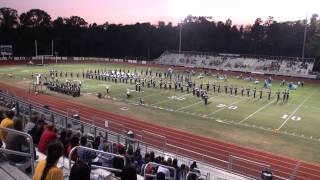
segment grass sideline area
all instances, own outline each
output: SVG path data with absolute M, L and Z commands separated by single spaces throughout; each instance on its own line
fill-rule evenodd
M 320 124 L 319 118 L 320 114 L 320 85 L 308 84 L 295 90 L 290 91 L 290 97 L 287 103 L 282 103 L 282 94 L 279 102 L 276 102 L 276 90 L 284 91 L 288 86 L 280 87 L 280 81 L 272 81 L 272 93 L 271 100 L 267 100 L 267 93 L 263 92 L 263 98 L 259 99 L 259 91 L 263 85 L 263 80 L 258 84 L 228 76 L 228 84 L 239 87 L 257 88 L 257 97 L 253 99 L 252 95 L 248 98 L 246 94 L 242 97 L 239 91 L 237 96 L 224 93 L 224 80 L 217 79 L 215 75 L 209 75 L 198 79 L 199 72 L 191 77 L 197 85 L 209 83 L 221 83 L 221 93 L 214 93 L 210 85 L 209 98 L 209 104 L 205 106 L 201 99 L 189 93 L 171 90 L 144 87 L 141 92 L 136 92 L 134 84 L 117 83 L 106 81 L 83 79 L 82 72 L 88 70 L 106 69 L 110 70 L 121 69 L 132 72 L 136 70 L 139 75 L 142 69 L 144 73 L 149 68 L 134 65 L 108 64 L 58 64 L 45 66 L 32 66 L 20 65 L 0 67 L 0 80 L 28 90 L 32 82 L 31 75 L 39 73 L 49 75 L 49 71 L 53 69 L 65 72 L 74 72 L 73 78 L 63 76 L 62 81 L 66 79 L 76 82 L 80 79 L 82 83 L 81 97 L 75 98 L 46 90 L 46 93 L 100 109 L 171 127 L 222 140 L 277 154 L 288 156 L 316 163 L 320 163 L 320 132 L 318 128 Z M 165 72 L 164 68 L 151 68 L 153 72 Z M 136 105 L 141 97 L 145 101 L 145 106 Z M 107 98 L 99 99 L 95 94 L 100 92 Z M 127 89 L 130 89 L 131 97 L 127 100 L 126 95 Z M 74 75 L 77 71 L 81 74 L 79 79 Z M 106 95 L 106 86 L 109 86 L 110 93 Z M 185 72 L 177 72 L 182 74 Z

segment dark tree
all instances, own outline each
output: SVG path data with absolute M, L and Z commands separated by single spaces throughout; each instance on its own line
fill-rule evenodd
M 6 29 L 15 28 L 17 27 L 19 23 L 18 22 L 18 14 L 16 10 L 9 8 L 8 8 L 5 7 L 0 9 L 0 27 Z
M 25 13 L 22 13 L 19 18 L 20 19 L 20 23 L 21 25 L 29 28 L 46 27 L 50 27 L 51 25 L 51 19 L 50 15 L 45 12 L 45 11 L 38 9 L 31 9 L 31 10 Z

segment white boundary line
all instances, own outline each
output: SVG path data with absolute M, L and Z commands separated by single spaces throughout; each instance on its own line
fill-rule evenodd
M 172 99 L 168 99 L 170 100 L 167 99 L 163 101 L 161 101 L 150 105 L 156 105 L 160 104 L 174 100 Z M 190 92 L 189 94 L 185 94 L 179 97 L 184 97 L 190 95 Z M 175 92 L 174 96 L 176 94 Z
M 144 96 L 141 96 L 132 98 L 133 100 L 141 98 L 143 99 L 149 97 L 158 95 L 168 93 L 166 92 L 161 92 L 159 93 L 152 93 L 148 95 Z
M 251 114 L 245 118 L 243 119 L 239 122 L 237 123 L 242 123 L 250 118 L 257 113 L 261 111 L 267 107 L 271 104 L 275 102 L 275 100 L 271 101 L 267 104 L 260 108 L 256 111 Z
M 315 93 L 313 93 L 309 96 L 296 108 L 287 118 L 276 130 L 280 130 L 287 122 L 296 112 L 300 109 L 307 100 L 311 98 L 311 96 Z
M 225 106 L 225 107 L 218 109 L 217 110 L 210 113 L 207 115 L 209 116 L 214 114 L 227 108 L 230 106 L 231 106 L 247 99 L 242 99 L 238 101 L 236 101 L 230 104 Z
M 199 101 L 193 104 L 183 107 L 180 108 L 175 111 L 181 111 L 179 110 L 185 109 L 190 107 L 201 103 L 205 101 L 202 100 L 200 101 Z M 223 96 L 221 95 L 217 96 L 214 96 L 208 99 L 208 101 L 217 97 Z

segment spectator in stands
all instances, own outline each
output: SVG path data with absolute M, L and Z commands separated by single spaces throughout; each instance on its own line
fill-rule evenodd
M 92 160 L 95 158 L 95 154 L 88 150 L 83 148 L 81 148 L 77 150 L 77 154 L 79 159 L 91 164 Z M 84 147 L 87 147 L 87 138 L 86 136 L 82 136 L 80 141 L 80 145 Z M 88 147 L 91 148 L 93 147 Z
M 118 169 L 119 169 L 123 170 L 124 168 L 124 159 L 119 157 L 114 157 L 113 160 L 113 168 Z M 118 145 L 118 155 L 124 156 L 125 154 L 125 148 L 122 146 Z M 115 172 L 115 175 L 118 177 L 122 177 L 122 173 L 120 172 Z
M 168 168 L 164 167 L 165 165 L 166 167 L 167 166 L 167 162 L 165 161 L 162 163 L 164 166 L 161 166 L 160 164 L 159 168 L 158 166 L 157 173 L 161 172 L 164 173 L 166 178 L 169 178 L 170 176 L 170 172 Z
M 11 110 L 7 112 L 7 118 L 3 119 L 0 125 L 0 127 L 5 128 L 11 128 L 12 130 L 14 123 L 13 118 L 15 114 L 13 110 L 12 112 Z M 0 139 L 3 141 L 5 141 L 7 136 L 7 132 L 6 132 L 2 130 L 0 130 Z
M 38 120 L 36 124 L 29 133 L 32 137 L 34 145 L 38 146 L 37 145 L 39 144 L 40 138 L 44 130 L 45 123 L 44 120 Z
M 29 133 L 35 126 L 38 119 L 36 115 L 35 117 L 33 117 L 29 120 L 25 126 L 24 131 L 25 132 Z
M 200 171 L 197 166 L 196 162 L 194 161 L 190 166 L 190 171 L 192 171 L 200 173 Z
M 121 180 L 137 180 L 137 176 L 135 167 L 131 165 L 127 165 L 123 170 L 123 171 L 122 175 Z
M 150 153 L 150 162 L 154 162 L 155 160 L 155 154 L 152 150 Z
M 180 173 L 179 177 L 180 175 L 180 180 L 186 180 L 188 171 L 188 167 L 184 164 L 181 164 L 180 171 Z
M 190 165 L 190 170 L 195 170 L 193 169 L 197 168 L 197 165 L 195 161 Z
M 156 179 L 159 180 L 165 180 L 166 178 L 165 174 L 161 172 L 158 172 L 156 176 Z
M 63 130 L 60 132 L 60 136 L 59 139 L 62 144 L 63 144 L 64 148 L 64 156 L 67 156 L 67 151 L 68 141 L 66 137 L 67 133 L 65 130 Z
M 0 110 L 0 125 L 2 121 L 5 117 L 4 116 L 3 110 Z M 0 146 L 1 148 L 3 144 L 1 138 L 0 139 Z
M 91 163 L 93 164 L 107 167 L 112 167 L 113 156 L 104 154 L 103 153 L 99 153 L 97 157 L 97 158 L 96 162 Z M 101 143 L 99 150 L 106 152 L 107 152 L 111 151 L 109 149 L 110 144 L 108 143 L 103 143 L 102 145 Z M 103 149 L 100 149 L 101 148 Z
M 86 162 L 79 160 L 75 162 L 75 163 L 72 167 L 70 173 L 69 180 L 90 180 L 90 176 L 91 168 Z
M 39 152 L 46 153 L 48 144 L 53 141 L 57 139 L 57 136 L 55 127 L 53 125 L 49 125 L 51 126 L 48 126 L 41 136 L 40 139 L 38 146 L 38 148 Z
M 173 159 L 172 165 L 173 169 L 174 167 L 176 171 L 176 180 L 180 180 L 180 168 L 178 167 L 178 163 L 177 159 Z M 173 177 L 173 174 L 170 175 Z
M 167 159 L 167 164 L 168 166 L 172 166 L 172 159 L 170 158 Z
M 134 154 L 133 147 L 134 146 L 130 145 L 129 144 L 126 156 L 127 164 L 133 164 L 134 162 Z
M 6 140 L 6 149 L 12 150 L 16 151 L 29 153 L 30 151 L 30 147 L 27 138 L 23 136 L 16 134 L 12 133 L 8 133 Z M 28 158 L 26 157 L 21 156 L 12 154 L 8 154 L 7 157 L 9 160 L 15 163 L 20 163 L 27 162 Z M 22 120 L 18 119 L 14 121 L 14 130 L 16 130 L 22 132 L 23 130 L 23 125 Z
M 59 141 L 51 141 L 48 145 L 47 154 L 46 152 L 47 156 L 45 160 L 43 160 L 39 161 L 35 170 L 35 174 L 34 175 L 33 180 L 63 180 L 63 170 L 57 167 L 57 164 L 59 159 L 63 154 L 63 146 L 61 142 Z
M 79 140 L 78 136 L 74 135 L 74 137 L 73 135 L 67 147 L 67 155 L 68 157 L 71 151 L 73 147 L 74 149 L 74 147 L 79 145 Z M 77 159 L 77 152 L 74 152 L 71 157 L 71 160 L 76 161 Z
M 0 110 L 0 125 L 2 121 L 5 117 L 4 118 L 4 114 L 3 110 Z
M 99 144 L 101 145 L 98 146 L 98 150 L 104 151 L 103 148 L 104 150 L 106 145 L 107 147 L 106 153 L 107 152 L 112 152 L 111 146 L 113 145 L 109 143 L 107 139 L 103 139 L 103 142 Z
M 136 169 L 138 173 L 141 172 L 141 167 L 143 162 L 141 153 L 140 152 L 140 148 L 138 147 L 135 152 L 134 155 L 134 161 L 136 165 Z
M 143 176 L 144 176 L 144 171 L 146 164 L 150 162 L 150 155 L 147 151 L 145 154 L 144 162 L 141 167 L 140 175 Z
M 100 144 L 100 139 L 101 141 L 100 136 L 97 136 L 92 144 L 93 149 L 96 149 L 97 150 Z

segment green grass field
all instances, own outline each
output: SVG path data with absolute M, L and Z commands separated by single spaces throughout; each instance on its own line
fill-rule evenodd
M 38 66 L 29 67 L 27 66 L 8 66 L 0 67 L 0 77 L 1 81 L 8 82 L 23 88 L 28 89 L 31 83 L 31 73 L 49 74 L 49 70 L 54 68 L 59 71 L 80 72 L 80 79 L 83 85 L 81 98 L 74 98 L 48 91 L 45 92 L 55 96 L 62 97 L 104 110 L 129 116 L 171 127 L 188 131 L 205 136 L 211 137 L 267 151 L 274 153 L 293 157 L 313 162 L 320 162 L 320 132 L 318 128 L 320 127 L 320 89 L 319 85 L 308 84 L 296 90 L 290 91 L 290 97 L 287 103 L 282 103 L 282 94 L 280 101 L 276 103 L 276 92 L 279 88 L 282 91 L 288 88 L 279 86 L 280 81 L 272 81 L 272 95 L 271 100 L 267 100 L 267 93 L 263 93 L 263 98 L 259 100 L 259 91 L 263 85 L 263 79 L 257 86 L 251 82 L 237 79 L 234 77 L 228 77 L 228 84 L 239 87 L 244 86 L 244 87 L 257 88 L 257 97 L 254 99 L 251 94 L 250 97 L 243 96 L 238 92 L 238 96 L 232 96 L 224 93 L 224 80 L 216 80 L 215 76 L 207 76 L 201 79 L 197 78 L 198 74 L 192 77 L 198 85 L 203 81 L 203 84 L 216 82 L 221 84 L 222 93 L 214 93 L 211 85 L 209 95 L 209 103 L 206 107 L 201 99 L 189 93 L 171 90 L 167 90 L 156 88 L 143 88 L 141 92 L 135 92 L 135 85 L 96 80 L 82 79 L 82 71 L 89 69 L 124 69 L 133 72 L 135 68 L 139 74 L 142 68 L 144 72 L 148 67 L 143 67 L 114 64 L 71 64 L 69 65 L 51 65 L 42 67 Z M 106 86 L 110 87 L 109 97 L 105 99 L 97 99 L 95 93 L 100 92 L 106 94 Z M 141 97 L 145 100 L 146 106 L 137 106 L 138 101 Z M 126 95 L 127 89 L 132 90 L 130 99 L 126 99 Z M 163 72 L 165 69 L 152 68 L 153 72 Z M 122 107 L 127 107 L 127 110 L 121 110 Z M 273 133 L 275 129 L 279 129 L 277 133 Z M 78 80 L 74 75 L 73 80 Z M 67 80 L 72 80 L 70 76 Z M 11 78 L 8 74 L 12 74 Z

